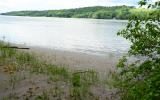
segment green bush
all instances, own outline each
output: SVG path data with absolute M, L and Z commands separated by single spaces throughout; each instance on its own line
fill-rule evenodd
M 160 22 L 160 9 L 158 9 L 160 5 L 160 2 L 158 2 L 158 6 L 156 2 L 152 7 L 156 5 L 156 8 L 153 9 L 155 10 L 147 14 L 147 16 L 143 16 L 143 17 L 138 14 L 130 20 L 126 28 L 117 34 L 122 36 L 131 42 L 132 44 L 128 53 L 128 55 L 124 56 L 119 62 L 118 66 L 119 72 L 117 72 L 118 77 L 116 85 L 119 90 L 119 96 L 120 94 L 122 100 L 159 100 L 160 98 Z M 140 2 L 142 3 L 140 4 L 146 4 L 144 0 Z M 133 58 L 137 58 L 134 61 Z M 132 60 L 132 62 L 129 61 Z

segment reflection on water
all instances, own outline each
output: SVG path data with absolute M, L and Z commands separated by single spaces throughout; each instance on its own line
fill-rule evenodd
M 69 18 L 71 19 L 63 18 L 56 18 L 34 17 L 18 17 L 4 16 L 0 16 L 0 38 L 2 39 L 3 36 L 5 36 L 7 41 L 19 44 L 24 43 L 31 46 L 41 46 L 43 47 L 56 49 L 73 51 L 80 52 L 99 54 L 104 54 L 109 52 L 112 53 L 120 53 L 125 52 L 127 51 L 129 47 L 129 42 L 124 39 L 123 38 L 116 35 L 117 32 L 125 27 L 127 21 L 110 20 L 88 19 L 79 19 Z

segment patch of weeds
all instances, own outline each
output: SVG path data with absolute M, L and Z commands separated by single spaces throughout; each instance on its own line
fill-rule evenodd
M 52 79 L 58 77 L 57 76 L 62 79 L 65 80 L 67 80 L 68 79 L 70 75 L 69 76 L 69 72 L 66 68 L 62 67 L 59 67 L 55 65 L 48 65 L 46 66 L 47 70 L 47 74 L 52 77 L 50 78 Z M 55 77 L 55 76 L 56 76 L 57 77 Z
M 73 74 L 72 81 L 73 88 L 74 87 L 80 87 L 81 85 L 81 75 L 79 74 Z
M 118 85 L 117 81 L 119 81 L 118 78 L 119 76 L 115 73 L 117 72 L 114 72 L 110 71 L 108 76 L 105 77 L 108 77 L 104 80 L 104 84 L 108 86 L 108 88 L 110 88 L 111 89 L 116 87 L 116 85 Z M 114 79 L 114 80 L 113 81 L 113 79 Z
M 16 54 L 16 58 L 18 62 L 18 63 L 23 64 L 29 64 L 33 61 L 35 61 L 35 57 L 30 54 L 26 52 L 22 52 L 18 51 L 20 52 Z
M 98 81 L 97 75 L 98 74 L 93 71 L 78 71 L 80 72 L 73 73 L 71 81 L 72 85 L 71 90 L 70 88 L 71 99 L 76 100 L 84 100 L 84 99 L 86 100 L 90 98 L 89 96 L 91 95 L 89 94 L 90 92 L 89 90 L 91 85 L 95 84 L 96 81 Z
M 13 59 L 16 54 L 16 50 L 15 49 L 7 48 L 6 47 L 10 46 L 7 44 L 3 44 L 5 43 L 0 42 L 0 64 L 3 65 L 7 64 L 13 61 L 9 61 Z
M 57 75 L 50 75 L 48 81 L 48 83 L 57 82 L 62 80 L 61 76 Z
M 0 57 L 5 58 L 9 58 L 13 57 L 16 53 L 16 50 L 14 49 L 8 48 L 0 47 Z
M 96 72 L 91 70 L 87 71 L 79 71 L 72 74 L 72 80 L 71 80 L 74 87 L 80 86 L 83 85 L 91 85 L 98 81 L 98 77 Z
M 37 73 L 38 74 L 43 73 L 43 75 L 46 71 L 46 67 L 45 63 L 37 61 L 38 60 L 34 60 L 31 64 L 29 68 L 30 72 L 33 73 Z
M 82 87 L 72 87 L 70 92 L 70 96 L 72 100 L 82 100 L 86 99 L 88 92 L 88 88 L 84 86 L 80 86 Z

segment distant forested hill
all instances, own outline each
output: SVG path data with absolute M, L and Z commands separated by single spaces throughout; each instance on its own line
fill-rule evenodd
M 2 15 L 20 16 L 38 16 L 53 17 L 57 17 L 74 18 L 86 18 L 103 19 L 127 19 L 131 16 L 133 8 L 134 9 L 135 9 L 134 7 L 124 6 L 119 6 L 107 7 L 99 6 L 95 6 L 93 7 L 88 7 L 72 9 L 55 10 L 51 10 L 37 11 L 15 11 L 6 13 L 2 13 Z

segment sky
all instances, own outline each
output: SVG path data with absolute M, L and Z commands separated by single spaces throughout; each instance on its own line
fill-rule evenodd
M 139 0 L 0 0 L 0 13 L 5 12 L 12 11 L 29 10 L 42 10 L 59 9 L 64 9 L 75 8 L 91 6 L 109 6 L 124 5 L 135 6 Z

